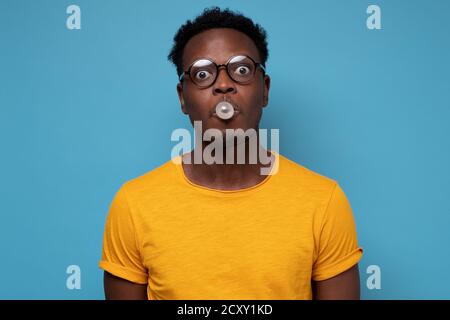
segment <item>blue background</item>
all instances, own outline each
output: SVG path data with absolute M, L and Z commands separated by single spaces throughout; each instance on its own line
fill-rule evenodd
M 105 218 L 112 198 L 122 183 L 155 168 L 170 159 L 172 129 L 191 127 L 187 117 L 181 112 L 175 88 L 177 79 L 175 69 L 166 59 L 175 32 L 181 24 L 197 15 L 207 6 L 216 5 L 240 11 L 262 25 L 268 31 L 270 56 L 267 65 L 272 82 L 269 106 L 265 110 L 261 128 L 280 128 L 280 152 L 298 163 L 338 181 L 350 200 L 357 224 L 359 241 L 366 251 L 360 263 L 362 299 L 450 299 L 450 293 L 450 207 L 448 199 L 450 188 L 450 86 L 449 1 L 317 1 L 81 1 L 24 1 L 0 0 L 0 7 L 0 195 L 1 199 L 0 248 L 0 299 L 103 299 L 102 270 L 98 269 Z M 366 28 L 367 8 L 371 3 L 381 6 L 382 30 L 370 30 Z M 81 290 L 67 290 L 66 285 L 66 267 L 72 264 L 81 266 Z M 379 265 L 382 273 L 381 290 L 368 290 L 366 268 L 370 265 Z M 66 9 L 71 3 L 81 7 L 81 30 L 68 30 Z

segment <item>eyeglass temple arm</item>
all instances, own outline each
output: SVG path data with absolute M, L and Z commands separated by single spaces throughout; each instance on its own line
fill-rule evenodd
M 258 64 L 263 71 L 265 73 L 266 73 L 266 69 L 263 65 L 262 63 L 258 63 Z
M 184 72 L 180 74 L 179 77 L 179 78 L 180 83 L 183 79 L 186 73 L 187 75 L 188 71 L 182 71 Z

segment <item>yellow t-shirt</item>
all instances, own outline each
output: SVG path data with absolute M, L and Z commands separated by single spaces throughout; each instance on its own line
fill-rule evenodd
M 111 204 L 105 227 L 102 256 L 99 266 L 112 274 L 135 283 L 147 284 L 148 299 L 312 299 L 311 280 L 326 280 L 343 272 L 359 262 L 363 252 L 357 241 L 357 234 L 351 207 L 343 191 L 336 181 L 314 172 L 276 153 L 276 174 L 267 176 L 262 182 L 250 188 L 228 191 L 212 189 L 192 183 L 185 175 L 178 155 L 175 164 L 171 159 L 157 168 L 123 184 L 116 194 Z

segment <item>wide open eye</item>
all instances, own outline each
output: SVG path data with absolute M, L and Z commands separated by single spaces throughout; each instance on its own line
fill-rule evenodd
M 252 60 L 246 56 L 240 55 L 241 56 L 236 56 L 231 59 L 228 66 L 230 74 L 234 79 L 235 81 L 244 83 L 249 81 L 252 77 L 254 73 L 254 68 L 255 68 L 254 64 Z
M 211 61 L 207 59 L 202 59 L 195 61 L 191 68 L 190 75 L 193 81 L 200 85 L 205 85 L 209 84 L 209 82 L 213 81 L 215 76 L 216 71 L 216 67 L 214 63 Z
M 209 80 L 207 79 L 213 75 L 207 70 L 199 70 L 195 72 L 194 77 L 196 81 L 202 81 Z
M 235 67 L 234 72 L 236 74 L 239 76 L 245 76 L 251 74 L 251 69 L 249 66 L 241 65 L 240 65 Z

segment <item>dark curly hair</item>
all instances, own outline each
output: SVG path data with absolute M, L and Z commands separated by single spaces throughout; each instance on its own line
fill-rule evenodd
M 201 15 L 197 16 L 193 21 L 187 20 L 185 24 L 181 26 L 173 38 L 174 42 L 171 50 L 167 58 L 176 66 L 178 76 L 183 72 L 182 61 L 183 50 L 188 41 L 194 36 L 204 31 L 215 28 L 231 28 L 246 34 L 255 44 L 259 52 L 261 58 L 261 62 L 264 67 L 268 57 L 267 33 L 259 24 L 255 24 L 252 20 L 240 13 L 227 8 L 223 10 L 216 6 L 214 7 L 206 8 Z

